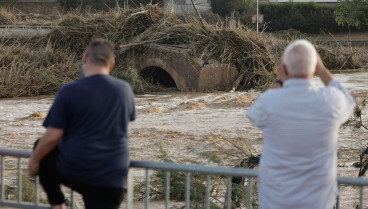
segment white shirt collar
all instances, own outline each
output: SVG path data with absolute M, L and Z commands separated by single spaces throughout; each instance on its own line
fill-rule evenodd
M 313 87 L 314 85 L 310 79 L 304 79 L 296 78 L 292 78 L 294 79 L 289 79 L 284 82 L 283 87 L 287 88 L 290 87 Z

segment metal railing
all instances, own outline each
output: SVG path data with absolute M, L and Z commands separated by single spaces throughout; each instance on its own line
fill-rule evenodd
M 42 207 L 39 203 L 38 194 L 38 187 L 39 183 L 38 182 L 38 178 L 36 178 L 35 184 L 37 188 L 36 189 L 35 196 L 36 198 L 33 205 L 22 202 L 22 180 L 21 163 L 21 159 L 23 158 L 27 158 L 31 155 L 31 151 L 23 151 L 15 150 L 1 149 L 0 152 L 1 161 L 0 184 L 0 205 L 14 207 L 35 208 L 47 208 L 46 206 Z M 9 201 L 5 200 L 5 183 L 4 179 L 5 165 L 4 160 L 5 156 L 16 157 L 17 159 L 17 170 L 18 175 L 17 180 L 17 201 Z
M 37 26 L 27 25 L 0 25 L 0 28 L 3 29 L 51 29 L 51 27 L 49 26 L 45 26 L 41 25 Z
M 21 159 L 30 157 L 32 153 L 31 151 L 19 150 L 4 149 L 0 148 L 1 171 L 0 172 L 0 206 L 6 206 L 19 208 L 36 209 L 47 209 L 51 206 L 44 204 L 40 204 L 39 191 L 39 179 L 37 176 L 34 180 L 34 186 L 35 184 L 34 193 L 34 198 L 33 202 L 26 202 L 22 201 L 23 197 L 22 196 L 22 170 Z M 5 194 L 5 183 L 4 179 L 5 167 L 5 156 L 9 157 L 13 157 L 17 158 L 17 182 L 16 201 L 9 200 L 9 195 L 6 199 Z M 74 205 L 74 195 L 71 191 L 71 209 Z
M 205 208 L 210 209 L 210 184 L 211 176 L 222 176 L 226 178 L 226 190 L 224 199 L 226 208 L 230 209 L 231 205 L 232 177 L 243 177 L 248 179 L 247 184 L 247 199 L 246 204 L 248 209 L 252 209 L 252 188 L 252 182 L 258 175 L 258 171 L 250 169 L 234 168 L 214 167 L 194 165 L 140 161 L 131 161 L 131 168 L 142 169 L 145 169 L 145 198 L 144 203 L 146 209 L 150 208 L 150 177 L 149 170 L 159 170 L 165 172 L 164 188 L 165 202 L 165 209 L 168 209 L 170 204 L 170 173 L 175 172 L 181 172 L 185 173 L 185 196 L 184 204 L 186 209 L 189 209 L 190 205 L 190 175 L 194 173 L 205 175 Z M 33 202 L 22 202 L 22 189 L 21 158 L 29 158 L 31 154 L 31 151 L 16 150 L 4 149 L 0 148 L 1 166 L 0 181 L 0 205 L 21 208 L 47 208 L 50 206 L 39 204 L 39 187 L 38 178 L 35 179 L 35 193 Z M 4 189 L 5 185 L 4 180 L 4 160 L 5 156 L 17 158 L 17 168 L 18 172 L 17 183 L 18 184 L 17 201 L 9 201 L 4 199 Z M 368 186 L 368 179 L 355 177 L 344 177 L 338 176 L 338 185 L 352 185 L 360 187 L 359 198 L 359 208 L 363 209 L 363 188 Z M 133 209 L 133 195 L 134 194 L 133 175 L 132 169 L 130 169 L 128 176 L 127 195 L 126 205 L 128 209 Z M 337 197 L 336 205 L 336 209 L 339 209 L 340 203 L 339 197 Z M 73 193 L 71 193 L 71 207 L 72 209 L 74 204 Z
M 169 209 L 170 193 L 170 172 L 181 172 L 185 173 L 185 208 L 189 209 L 190 203 L 190 176 L 192 173 L 201 174 L 205 175 L 205 208 L 208 209 L 210 208 L 210 182 L 211 176 L 223 176 L 227 178 L 226 182 L 225 204 L 227 209 L 231 208 L 232 177 L 243 177 L 248 178 L 247 185 L 248 196 L 247 203 L 247 208 L 252 208 L 252 184 L 253 178 L 257 178 L 258 174 L 257 170 L 250 169 L 234 168 L 214 167 L 194 165 L 179 164 L 169 163 L 165 163 L 142 161 L 131 161 L 131 168 L 140 168 L 145 169 L 145 192 L 146 190 L 145 199 L 145 208 L 148 209 L 149 207 L 149 185 L 150 179 L 149 170 L 158 170 L 165 171 L 165 209 Z M 132 181 L 131 177 L 128 181 L 128 201 L 131 194 L 133 192 Z M 132 205 L 128 205 L 128 209 L 129 207 L 133 208 Z

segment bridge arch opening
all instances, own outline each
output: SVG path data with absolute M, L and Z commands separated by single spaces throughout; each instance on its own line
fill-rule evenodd
M 163 87 L 177 90 L 177 86 L 174 80 L 170 74 L 164 69 L 156 66 L 150 66 L 139 71 L 139 75 L 147 82 L 154 85 L 158 85 Z

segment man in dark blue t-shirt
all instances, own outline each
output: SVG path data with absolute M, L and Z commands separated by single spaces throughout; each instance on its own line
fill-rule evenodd
M 83 71 L 86 77 L 63 86 L 60 90 L 43 124 L 47 129 L 43 136 L 38 142 L 29 163 L 29 175 L 34 176 L 39 174 L 41 183 L 47 193 L 49 201 L 53 209 L 64 208 L 64 196 L 60 188 L 61 182 L 82 194 L 86 208 L 112 209 L 118 208 L 123 198 L 126 186 L 126 179 L 129 166 L 129 153 L 127 129 L 129 122 L 135 120 L 135 110 L 134 95 L 128 83 L 108 75 L 115 65 L 113 47 L 109 41 L 99 39 L 91 42 L 83 56 Z

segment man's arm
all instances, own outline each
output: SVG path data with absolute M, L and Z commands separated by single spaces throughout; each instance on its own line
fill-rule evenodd
M 331 73 L 329 71 L 324 65 L 322 60 L 321 59 L 319 55 L 317 55 L 317 71 L 316 73 L 320 78 L 324 84 L 325 86 L 329 86 L 328 85 L 333 78 Z
M 353 109 L 355 105 L 355 102 L 353 98 L 345 88 L 336 80 L 334 80 L 332 75 L 329 71 L 324 65 L 319 55 L 317 55 L 317 70 L 316 74 L 318 75 L 325 86 L 332 86 L 336 88 L 343 94 L 344 98 L 338 102 L 335 102 L 335 105 L 340 104 L 337 109 L 336 114 L 341 122 L 342 122 L 346 121 L 351 114 Z
M 29 166 L 28 170 L 30 176 L 35 176 L 38 174 L 39 170 L 40 163 L 42 159 L 55 149 L 62 137 L 64 133 L 64 130 L 58 128 L 48 127 L 42 138 L 39 141 L 39 142 L 34 151 L 29 162 Z
M 279 62 L 278 69 L 278 76 L 276 82 L 273 83 L 269 88 L 271 89 L 280 88 L 282 87 L 282 83 L 286 81 L 287 79 L 286 71 L 285 66 L 283 61 L 284 55 L 282 55 Z M 277 81 L 281 81 L 281 83 L 279 82 Z
M 264 106 L 264 97 L 263 99 L 264 94 L 260 94 L 257 99 L 252 106 L 248 109 L 246 113 L 246 117 L 249 119 L 253 126 L 255 126 L 261 128 L 264 126 L 267 120 L 267 113 Z
M 249 118 L 252 124 L 253 125 L 260 128 L 264 126 L 266 121 L 267 116 L 263 103 L 264 103 L 262 98 L 263 94 L 259 95 L 257 99 L 251 107 L 247 110 L 246 117 Z M 286 81 L 288 77 L 286 73 L 286 69 L 283 61 L 284 57 L 284 55 L 282 55 L 279 62 L 278 69 L 278 76 L 276 82 L 273 83 L 269 88 L 270 89 L 282 88 L 282 83 Z M 280 81 L 282 82 L 277 82 Z

